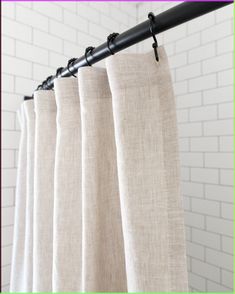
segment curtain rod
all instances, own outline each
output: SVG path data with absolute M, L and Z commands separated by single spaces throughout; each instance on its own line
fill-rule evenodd
M 114 41 L 109 43 L 109 49 L 106 42 L 95 48 L 91 53 L 78 58 L 71 62 L 68 70 L 68 66 L 61 68 L 60 73 L 54 76 L 51 76 L 45 80 L 42 84 L 38 86 L 38 89 L 52 89 L 54 85 L 54 79 L 58 77 L 68 77 L 76 74 L 79 68 L 85 66 L 94 64 L 111 55 L 111 52 L 116 53 L 142 41 L 152 36 L 149 27 L 149 19 L 124 32 L 116 36 Z M 179 25 L 183 23 L 230 4 L 234 2 L 227 1 L 229 2 L 184 2 L 154 17 L 153 28 L 153 33 L 157 34 Z M 29 96 L 25 96 L 25 100 L 34 98 Z

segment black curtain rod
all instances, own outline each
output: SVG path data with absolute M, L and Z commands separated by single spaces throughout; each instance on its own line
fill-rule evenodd
M 149 21 L 146 14 L 146 17 L 147 20 L 115 37 L 115 39 L 109 45 L 109 49 L 106 42 L 95 48 L 91 53 L 87 54 L 87 59 L 84 55 L 70 63 L 69 70 L 67 66 L 61 69 L 59 74 L 50 77 L 45 80 L 42 84 L 38 86 L 38 89 L 52 89 L 54 85 L 53 81 L 57 77 L 68 77 L 73 75 L 77 73 L 78 68 L 85 66 L 94 64 L 103 59 L 111 55 L 110 49 L 114 53 L 116 53 L 131 46 L 148 38 L 151 37 L 151 33 L 149 29 Z M 153 27 L 153 33 L 156 34 L 160 33 L 188 21 L 220 8 L 232 3 L 234 3 L 229 1 L 227 2 L 185 2 L 178 5 L 166 11 L 161 13 L 154 18 Z M 24 98 L 29 99 L 29 95 Z

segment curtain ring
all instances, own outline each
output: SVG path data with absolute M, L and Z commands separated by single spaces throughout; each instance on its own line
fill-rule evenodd
M 45 81 L 47 85 L 50 81 L 52 77 L 53 78 L 52 74 L 51 76 L 47 77 L 46 81 Z
M 58 75 L 61 74 L 61 73 L 64 68 L 63 67 L 59 67 L 56 71 L 56 75 L 55 75 L 58 79 Z
M 87 54 L 90 52 L 91 55 L 92 53 L 95 48 L 95 47 L 90 46 L 86 48 L 85 53 L 85 58 L 88 66 L 92 66 L 91 65 L 87 58 Z
M 115 39 L 119 34 L 120 33 L 114 33 L 110 34 L 107 38 L 107 46 L 111 54 L 114 55 L 114 53 L 111 49 L 110 47 L 110 43 L 114 41 Z
M 151 11 L 148 15 L 148 16 L 150 23 L 149 29 L 154 41 L 154 44 L 153 42 L 152 46 L 154 50 L 156 60 L 159 61 L 158 50 L 157 52 L 158 43 L 155 35 L 153 29 L 153 24 L 155 20 L 155 17 L 153 13 Z
M 67 66 L 67 70 L 69 71 L 72 76 L 76 78 L 76 76 L 72 73 L 70 69 L 70 65 L 73 65 L 74 61 L 78 58 L 72 58 L 68 61 Z

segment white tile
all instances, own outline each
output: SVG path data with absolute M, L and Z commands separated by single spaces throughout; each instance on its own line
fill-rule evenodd
M 217 107 L 215 106 L 204 106 L 200 107 L 197 107 L 190 109 L 189 113 L 190 121 L 200 121 L 213 120 L 217 118 Z
M 227 120 L 218 120 L 207 122 L 204 123 L 204 135 L 208 136 L 231 135 L 233 134 L 233 120 L 229 119 Z
M 233 118 L 234 114 L 233 107 L 233 103 L 223 103 L 225 104 L 220 104 L 219 107 L 218 111 L 219 117 L 220 119 L 227 118 Z
M 12 20 L 4 18 L 2 20 L 2 30 L 4 35 L 11 37 L 15 39 L 24 41 L 29 42 L 33 41 L 32 40 L 32 28 L 24 24 L 22 24 L 13 20 Z
M 219 268 L 216 267 L 203 262 L 198 260 L 192 259 L 192 272 L 195 273 L 200 273 L 200 275 L 211 280 L 215 281 L 219 281 L 220 277 L 220 273 Z
M 207 184 L 205 187 L 205 197 L 208 199 L 224 202 L 227 202 L 232 203 L 233 201 L 233 188 L 231 187 L 222 186 L 218 185 L 211 185 Z
M 16 57 L 17 57 L 30 61 L 37 63 L 48 65 L 48 50 L 46 49 L 39 48 L 36 46 L 25 43 L 20 41 L 16 41 Z
M 220 183 L 223 185 L 230 185 L 232 186 L 234 184 L 233 171 L 234 170 L 221 170 L 220 173 Z
M 203 196 L 203 184 L 201 183 L 184 182 L 183 183 L 182 181 L 181 187 L 183 195 L 191 196 L 193 197 L 202 198 Z
M 207 215 L 218 216 L 219 218 L 220 212 L 220 206 L 218 202 L 202 199 L 192 199 L 192 210 L 194 213 L 198 213 Z
M 191 92 L 203 90 L 210 89 L 216 87 L 216 76 L 215 74 L 212 74 L 208 75 L 202 76 L 189 80 L 189 91 Z
M 217 184 L 219 179 L 219 173 L 217 169 L 201 168 L 192 168 L 191 171 L 191 180 L 196 182 L 207 183 L 212 183 Z
M 221 136 L 219 139 L 219 143 L 221 153 L 222 152 L 231 152 L 235 149 L 234 148 L 233 136 Z
M 206 218 L 207 226 L 207 230 L 213 232 L 220 234 L 221 234 L 232 237 L 233 235 L 233 223 L 231 220 L 227 220 L 214 217 L 207 216 L 209 217 Z
M 14 204 L 14 188 L 2 188 L 1 193 L 2 191 L 1 205 L 2 207 L 6 207 L 13 206 Z
M 232 202 L 231 204 L 229 203 L 221 203 L 221 214 L 223 218 L 233 220 L 234 216 L 234 211 L 233 207 L 234 209 Z
M 204 91 L 203 94 L 203 100 L 204 104 L 212 104 L 224 102 L 231 101 L 233 101 L 233 88 L 232 86 L 228 86 L 226 87 L 217 88 L 210 90 Z
M 233 272 L 228 271 L 226 270 L 222 270 L 222 284 L 227 287 L 232 288 L 233 288 L 233 280 L 234 280 L 233 276 Z
M 217 234 L 202 230 L 194 228 L 192 230 L 192 242 L 195 243 L 199 244 L 212 248 L 216 249 L 220 249 L 220 236 Z
M 203 74 L 207 74 L 216 72 L 231 68 L 233 67 L 233 54 L 231 53 L 227 54 L 226 54 L 208 59 L 209 60 L 204 60 L 202 63 L 202 70 Z
M 234 244 L 233 237 L 223 236 L 222 237 L 222 247 L 223 251 L 228 253 L 232 254 L 234 253 L 234 249 L 233 244 Z
M 214 151 L 218 151 L 218 138 L 216 137 L 202 137 L 200 138 L 191 138 L 190 141 L 190 145 L 191 151 L 202 151 L 206 152 L 208 151 L 212 152 Z

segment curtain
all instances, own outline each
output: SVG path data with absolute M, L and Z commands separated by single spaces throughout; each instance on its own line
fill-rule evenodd
M 105 68 L 85 67 L 78 69 L 78 78 L 60 78 L 55 80 L 54 90 L 40 91 L 35 92 L 34 101 L 35 119 L 35 137 L 34 162 L 32 160 L 33 152 L 26 152 L 30 145 L 26 143 L 26 126 L 22 127 L 19 163 L 16 211 L 11 290 L 17 292 L 23 292 L 21 281 L 28 281 L 34 292 L 188 292 L 188 287 L 182 202 L 180 191 L 180 182 L 177 125 L 175 103 L 167 57 L 163 47 L 158 47 L 159 63 L 155 59 L 154 52 L 143 54 L 121 54 L 107 58 Z M 22 245 L 27 238 L 25 234 L 28 229 L 33 237 L 32 258 L 33 277 L 29 278 L 29 273 L 26 269 L 27 259 L 22 259 L 28 249 Z M 27 165 L 27 172 L 20 165 L 25 158 L 25 152 L 32 161 Z M 25 200 L 25 184 L 27 180 L 27 200 Z M 34 174 L 28 171 L 34 164 Z M 33 220 L 33 227 L 28 224 L 28 220 Z

